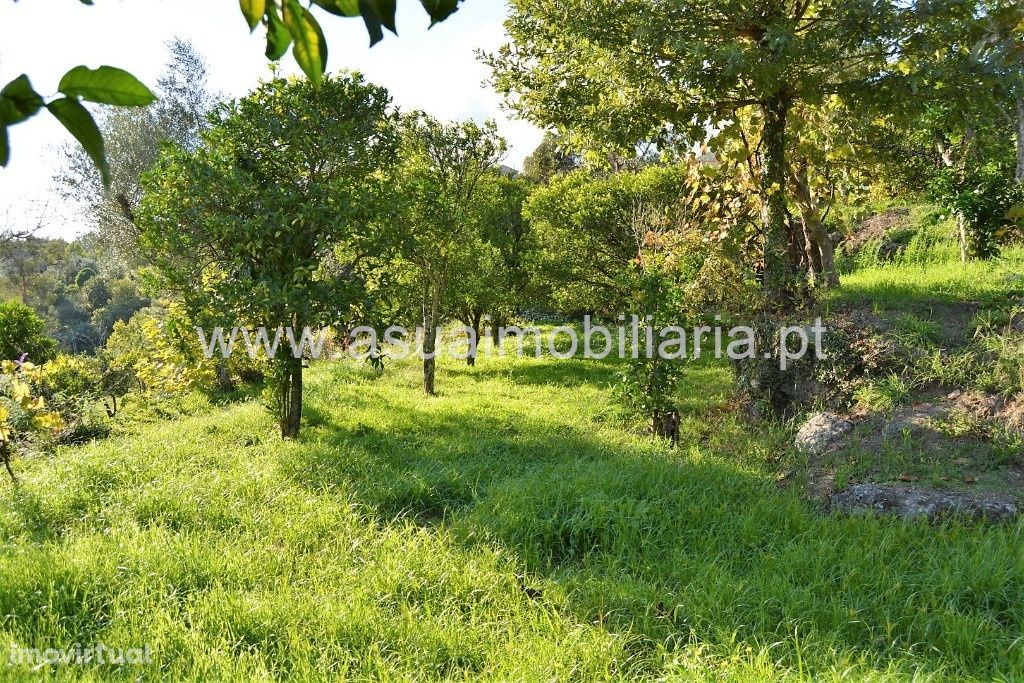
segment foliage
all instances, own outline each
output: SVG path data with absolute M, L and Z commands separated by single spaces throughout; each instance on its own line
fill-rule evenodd
M 671 229 L 678 235 L 685 234 L 692 253 L 717 257 L 718 267 L 704 271 L 702 292 L 729 304 L 726 311 L 750 305 L 744 282 L 754 277 L 747 258 L 758 221 L 756 207 L 750 195 L 718 168 L 694 162 L 660 166 L 606 176 L 593 176 L 581 170 L 554 178 L 548 186 L 535 189 L 524 208 L 539 246 L 532 264 L 535 290 L 547 292 L 551 307 L 563 313 L 589 312 L 615 316 L 624 310 L 630 289 L 623 278 L 639 254 L 634 222 L 638 208 L 669 211 L 675 224 Z M 680 268 L 687 257 L 677 252 L 671 267 Z M 692 309 L 708 301 L 694 297 Z M 715 275 L 722 277 L 715 285 L 710 284 Z
M 333 15 L 343 17 L 362 17 L 370 38 L 371 47 L 383 39 L 383 28 L 397 35 L 395 22 L 397 0 L 310 0 L 308 9 L 297 0 L 241 0 L 241 10 L 251 30 L 262 23 L 267 29 L 267 57 L 272 60 L 280 59 L 291 45 L 293 57 L 312 82 L 319 82 L 326 70 L 328 47 L 320 25 L 310 10 L 315 6 Z M 443 21 L 456 11 L 461 0 L 420 0 L 431 20 L 431 26 Z
M 654 142 L 664 152 L 683 151 L 710 140 L 713 149 L 734 140 L 756 140 L 759 192 L 764 208 L 762 224 L 763 280 L 768 301 L 775 306 L 788 307 L 796 293 L 787 252 L 789 230 L 786 215 L 788 175 L 786 158 L 792 108 L 798 104 L 818 105 L 825 94 L 834 93 L 853 99 L 876 88 L 898 48 L 911 15 L 896 3 L 843 0 L 763 3 L 740 0 L 725 2 L 689 1 L 594 3 L 583 0 L 513 0 L 506 27 L 512 42 L 484 58 L 493 70 L 493 83 L 517 111 L 538 125 L 555 128 L 574 148 L 589 149 L 597 155 L 634 150 L 639 143 Z
M 359 267 L 366 256 L 379 248 L 391 198 L 382 173 L 394 159 L 397 141 L 386 90 L 366 83 L 357 75 L 343 74 L 319 83 L 279 79 L 266 83 L 242 100 L 220 107 L 218 123 L 203 134 L 204 145 L 195 150 L 169 149 L 144 183 L 146 193 L 138 214 L 144 249 L 155 265 L 164 292 L 188 308 L 195 322 L 208 328 L 265 327 L 272 336 L 279 327 L 292 328 L 297 339 L 306 327 L 318 329 L 345 319 L 355 303 L 363 300 Z M 284 348 L 273 362 L 283 436 L 296 436 L 301 413 L 301 361 Z
M 556 175 L 573 171 L 581 166 L 581 160 L 579 156 L 566 150 L 557 136 L 551 133 L 546 133 L 542 141 L 532 153 L 525 158 L 522 171 L 522 176 L 533 183 L 546 184 Z
M 56 342 L 46 335 L 45 324 L 32 309 L 16 301 L 0 302 L 0 361 L 9 361 L 29 359 L 39 364 L 51 359 L 56 353 Z
M 55 438 L 56 443 L 67 444 L 81 443 L 106 436 L 110 433 L 109 414 L 99 405 L 109 380 L 100 359 L 89 357 L 62 354 L 44 365 L 38 392 L 46 401 L 51 410 L 61 417 L 61 427 Z
M 139 312 L 126 322 L 117 322 L 106 344 L 99 354 L 104 369 L 102 386 L 105 394 L 115 399 L 137 389 L 146 397 L 159 398 L 183 392 L 188 389 L 213 384 L 213 362 L 201 363 L 189 357 L 181 340 L 176 338 L 175 330 L 169 328 L 167 312 L 151 308 Z
M 523 206 L 529 194 L 530 184 L 525 180 L 494 173 L 482 177 L 471 206 L 472 230 L 459 252 L 454 268 L 459 275 L 453 279 L 446 295 L 445 310 L 475 332 L 478 344 L 481 340 L 483 317 L 489 316 L 492 327 L 500 327 L 531 302 L 529 292 L 531 274 L 528 263 L 535 249 L 535 242 L 530 226 L 523 213 Z M 475 357 L 470 357 L 469 364 L 475 364 Z
M 99 243 L 106 253 L 105 264 L 116 261 L 119 268 L 137 268 L 141 261 L 137 246 L 138 232 L 134 215 L 142 196 L 141 176 L 154 165 L 163 145 L 171 144 L 191 150 L 198 146 L 200 133 L 208 126 L 208 117 L 219 98 L 207 88 L 207 64 L 191 43 L 175 38 L 167 46 L 170 58 L 157 82 L 158 101 L 151 106 L 132 110 L 105 108 L 98 118 L 111 170 L 108 183 L 101 182 L 90 158 L 77 148 L 64 147 L 65 167 L 55 178 L 62 196 L 80 207 L 84 219 L 96 229 Z
M 72 353 L 90 353 L 103 344 L 116 321 L 129 319 L 136 311 L 148 305 L 149 301 L 141 292 L 139 278 L 119 266 L 116 259 L 108 259 L 105 245 L 92 233 L 69 242 L 31 237 L 0 246 L 0 297 L 16 297 L 29 306 L 45 321 L 47 329 L 63 350 Z
M 0 459 L 11 478 L 16 479 L 11 464 L 13 456 L 24 447 L 32 434 L 51 432 L 60 429 L 62 422 L 59 414 L 48 411 L 45 399 L 38 393 L 43 374 L 42 367 L 26 362 L 3 360 L 0 364 Z
M 1019 234 L 1024 227 L 1024 185 L 1018 184 L 1002 165 L 990 163 L 962 174 L 950 169 L 945 169 L 934 178 L 931 184 L 931 190 L 936 199 L 958 215 L 966 224 L 968 254 L 972 257 L 986 259 L 996 257 L 1008 236 Z
M 45 108 L 74 136 L 99 170 L 104 184 L 110 182 L 110 170 L 106 157 L 104 140 L 90 112 L 82 105 L 82 101 L 111 105 L 135 107 L 148 106 L 157 98 L 147 87 L 126 71 L 108 65 L 93 69 L 78 65 L 63 76 L 58 87 L 60 97 L 47 101 L 35 91 L 28 76 L 23 74 L 0 89 L 0 167 L 8 165 L 10 157 L 7 129 L 33 117 Z

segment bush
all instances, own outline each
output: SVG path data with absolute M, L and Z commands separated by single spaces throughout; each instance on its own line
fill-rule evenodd
M 1024 221 L 1024 189 L 1007 171 L 997 164 L 988 164 L 963 177 L 951 171 L 940 174 L 932 185 L 932 191 L 941 202 L 961 217 L 967 228 L 967 250 L 970 256 L 978 258 L 993 258 L 999 255 L 1001 246 L 1019 232 Z
M 19 360 L 24 356 L 38 365 L 50 360 L 56 355 L 57 342 L 45 335 L 45 322 L 30 308 L 14 300 L 0 304 L 0 360 Z
M 38 390 L 42 380 L 42 368 L 26 362 L 1 361 L 0 366 L 0 462 L 14 479 L 14 473 L 11 464 L 14 455 L 25 450 L 36 436 L 58 432 L 63 425 L 59 414 L 49 411 L 45 400 Z
M 45 365 L 41 384 L 41 388 L 45 396 L 51 401 L 60 397 L 67 398 L 77 398 L 88 397 L 94 399 L 100 396 L 101 372 L 98 362 L 94 359 L 84 357 L 61 354 L 56 359 Z
M 105 436 L 110 432 L 106 414 L 100 406 L 99 401 L 104 392 L 104 376 L 98 359 L 79 356 L 61 355 L 43 367 L 39 388 L 40 394 L 61 418 L 63 426 L 56 438 L 59 443 L 80 443 Z

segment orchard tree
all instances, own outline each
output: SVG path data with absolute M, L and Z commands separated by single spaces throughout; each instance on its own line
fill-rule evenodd
M 769 304 L 781 307 L 791 300 L 793 282 L 787 255 L 788 148 L 792 109 L 796 103 L 816 104 L 829 94 L 855 94 L 872 86 L 897 52 L 906 22 L 898 3 L 873 0 L 721 0 L 625 0 L 613 3 L 590 0 L 513 0 L 506 27 L 512 42 L 484 58 L 493 70 L 493 83 L 517 111 L 538 125 L 555 128 L 573 146 L 602 152 L 632 152 L 640 142 L 652 141 L 665 151 L 673 147 L 686 149 L 703 142 L 721 143 L 724 137 L 745 134 L 759 152 L 759 183 L 763 206 L 762 226 L 764 289 Z M 733 124 L 743 112 L 750 112 L 751 129 L 745 130 Z
M 385 171 L 396 155 L 397 136 L 387 90 L 364 82 L 359 75 L 342 74 L 320 82 L 276 79 L 241 100 L 219 108 L 219 122 L 202 135 L 204 144 L 194 151 L 179 149 L 167 152 L 144 182 L 145 194 L 138 213 L 143 246 L 164 279 L 164 288 L 192 310 L 208 310 L 220 317 L 222 327 L 281 328 L 292 328 L 297 339 L 305 327 L 322 328 L 338 321 L 361 295 L 357 271 L 364 256 L 376 248 L 380 214 L 387 205 Z M 282 437 L 297 437 L 301 422 L 304 361 L 284 345 L 271 363 Z
M 532 183 L 520 177 L 511 177 L 499 174 L 488 177 L 480 206 L 482 213 L 482 233 L 485 240 L 496 250 L 498 258 L 495 266 L 493 279 L 493 291 L 485 308 L 491 319 L 492 334 L 495 343 L 499 343 L 499 330 L 531 296 L 531 262 L 537 246 L 534 234 L 524 212 L 526 202 L 533 188 Z
M 435 395 L 436 357 L 439 326 L 443 320 L 446 294 L 453 278 L 461 277 L 456 267 L 458 263 L 467 264 L 465 251 L 478 241 L 474 203 L 482 180 L 487 174 L 495 172 L 495 167 L 504 155 L 506 144 L 498 135 L 493 120 L 481 126 L 474 122 L 443 123 L 421 112 L 406 115 L 402 123 L 402 160 L 398 178 L 403 207 L 403 221 L 406 234 L 402 241 L 402 257 L 416 270 L 422 310 L 424 370 L 424 391 L 429 395 Z
M 524 302 L 529 284 L 528 259 L 533 247 L 532 234 L 523 213 L 523 207 L 532 185 L 525 180 L 497 173 L 489 173 L 482 179 L 472 206 L 472 218 L 475 228 L 458 256 L 461 263 L 453 264 L 457 277 L 453 278 L 448 299 L 453 316 L 473 332 L 477 344 L 481 343 L 484 319 L 489 316 L 493 340 L 499 344 L 498 331 Z M 476 354 L 472 351 L 467 357 L 468 366 L 476 365 Z

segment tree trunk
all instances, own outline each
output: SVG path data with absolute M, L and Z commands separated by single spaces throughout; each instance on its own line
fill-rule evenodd
M 467 354 L 467 366 L 475 368 L 479 345 L 481 341 L 481 326 L 483 313 L 477 309 L 470 314 L 470 320 L 468 325 L 473 331 L 474 336 L 471 342 L 470 348 Z
M 1024 183 L 1024 94 L 1016 96 L 1016 130 L 1017 156 L 1016 179 L 1020 182 Z
M 441 294 L 443 293 L 443 282 L 441 278 L 429 275 L 424 287 L 423 313 L 424 333 L 423 352 L 424 392 L 430 396 L 436 395 L 435 387 L 436 367 L 437 331 L 440 315 Z
M 10 443 L 6 442 L 0 444 L 0 461 L 2 461 L 12 481 L 17 484 L 18 480 L 11 465 L 11 453 L 13 449 Z
M 839 279 L 835 264 L 834 247 L 831 237 L 824 225 L 821 212 L 811 192 L 806 164 L 800 164 L 798 169 L 794 170 L 792 184 L 795 202 L 803 220 L 805 229 L 809 234 L 810 239 L 816 252 L 813 257 L 820 265 L 821 282 L 825 287 L 830 288 L 839 286 Z
M 499 314 L 492 314 L 491 319 L 491 336 L 494 347 L 497 348 L 501 342 L 501 338 L 500 329 L 505 325 L 505 321 Z
M 966 218 L 962 214 L 957 213 L 956 218 L 961 256 L 962 263 L 967 263 L 969 256 L 968 233 Z
M 303 367 L 301 358 L 297 359 L 289 357 L 282 382 L 281 393 L 281 406 L 280 425 L 282 438 L 287 439 L 299 437 L 303 400 Z
M 219 392 L 226 393 L 234 391 L 235 386 L 232 380 L 226 359 L 221 358 L 217 360 L 216 375 L 217 373 L 217 387 Z
M 681 420 L 678 411 L 672 410 L 668 411 L 654 410 L 652 417 L 652 431 L 656 437 L 658 437 L 669 440 L 673 446 L 678 446 L 680 438 L 680 426 Z
M 808 261 L 808 270 L 809 280 L 812 285 L 816 284 L 821 280 L 822 270 L 821 252 L 806 221 L 802 215 L 801 220 L 801 227 L 804 239 L 804 243 Z
M 763 155 L 762 188 L 763 204 L 763 259 L 764 263 L 763 288 L 769 307 L 785 310 L 791 308 L 794 301 L 791 273 L 787 255 L 789 232 L 786 217 L 786 189 L 787 184 L 786 151 L 786 130 L 790 99 L 784 91 L 779 91 L 767 99 L 762 106 L 764 118 L 762 135 Z

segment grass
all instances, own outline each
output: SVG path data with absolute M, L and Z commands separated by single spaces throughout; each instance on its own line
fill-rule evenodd
M 0 676 L 17 681 L 30 675 L 79 680 L 673 680 L 1015 680 L 1024 677 L 1024 524 L 982 528 L 953 522 L 932 526 L 866 518 L 829 517 L 777 484 L 775 473 L 790 459 L 788 429 L 748 430 L 731 415 L 728 369 L 707 361 L 691 368 L 686 381 L 681 447 L 674 450 L 621 428 L 607 399 L 615 367 L 589 360 L 485 359 L 474 369 L 444 365 L 436 400 L 421 396 L 416 366 L 397 363 L 380 376 L 343 362 L 312 369 L 306 430 L 300 442 L 281 443 L 261 405 L 251 401 L 139 426 L 136 432 L 22 463 L 23 485 L 0 489 Z M 100 643 L 113 647 L 151 646 L 155 659 L 147 666 L 5 667 L 8 643 L 40 648 Z
M 923 265 L 913 264 L 882 264 L 861 269 L 842 277 L 842 288 L 831 297 L 834 304 L 870 305 L 882 311 L 901 310 L 927 311 L 937 305 L 964 302 L 973 302 L 986 307 L 1006 305 L 1010 297 L 1024 297 L 1024 247 L 1007 248 L 1001 258 L 991 261 L 971 261 L 966 264 L 951 260 Z

